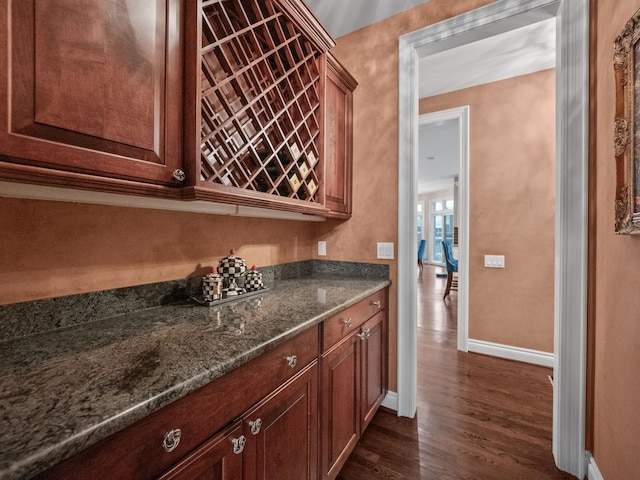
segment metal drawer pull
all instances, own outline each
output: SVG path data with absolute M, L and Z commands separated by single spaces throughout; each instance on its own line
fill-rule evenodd
M 369 328 L 367 329 L 366 329 L 364 333 L 365 333 L 367 339 L 368 338 L 371 336 L 370 328 Z
M 296 366 L 297 362 L 297 356 L 293 355 L 294 356 L 289 356 L 286 358 L 288 366 L 291 368 L 293 368 Z
M 361 339 L 359 340 L 364 341 L 366 337 L 366 333 L 365 332 L 361 332 L 363 333 L 355 334 Z
M 163 447 L 166 452 L 170 452 L 174 451 L 177 447 L 180 441 L 181 437 L 181 429 L 175 429 L 166 433 L 163 440 Z
M 347 328 L 350 328 L 352 325 L 352 320 L 353 319 L 349 318 L 343 321 L 343 322 Z
M 375 301 L 372 301 L 371 303 L 372 305 L 377 307 L 379 310 L 381 307 L 381 301 L 379 300 Z
M 240 454 L 243 452 L 245 445 L 246 441 L 246 437 L 243 435 L 238 438 L 234 438 L 231 440 L 233 444 L 233 448 L 234 454 Z
M 254 421 L 250 421 L 248 422 L 251 429 L 251 432 L 254 436 L 259 434 L 261 428 L 262 422 L 263 421 L 259 418 Z

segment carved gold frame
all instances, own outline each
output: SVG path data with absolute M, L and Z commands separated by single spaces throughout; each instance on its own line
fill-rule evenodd
M 628 22 L 614 42 L 614 66 L 616 89 L 616 105 L 614 135 L 614 144 L 616 167 L 615 233 L 620 234 L 640 234 L 640 97 L 640 19 L 640 9 Z

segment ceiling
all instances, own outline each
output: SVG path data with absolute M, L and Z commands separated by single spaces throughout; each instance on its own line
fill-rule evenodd
M 555 17 L 543 21 L 498 34 L 489 34 L 486 38 L 422 57 L 419 66 L 419 96 L 423 98 L 509 78 L 555 67 Z M 424 193 L 440 189 L 448 183 L 452 186 L 454 177 L 458 176 L 458 163 L 459 147 L 457 141 L 459 128 L 456 121 L 420 125 L 419 166 L 418 191 Z M 336 38 L 426 2 L 419 0 L 304 0 L 328 31 Z

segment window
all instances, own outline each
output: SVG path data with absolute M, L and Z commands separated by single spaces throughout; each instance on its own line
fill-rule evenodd
M 454 222 L 453 209 L 454 211 L 454 200 L 451 198 L 447 199 L 431 200 L 430 227 L 431 248 L 429 250 L 429 262 L 437 264 L 444 264 L 444 258 L 442 248 L 442 240 L 453 242 Z

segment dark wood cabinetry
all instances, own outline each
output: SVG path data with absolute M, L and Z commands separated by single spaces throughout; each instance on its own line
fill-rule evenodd
M 374 295 L 338 315 L 324 322 L 324 341 L 322 359 L 322 418 L 321 422 L 322 442 L 321 466 L 323 479 L 334 479 L 337 475 L 355 446 L 360 436 L 379 407 L 387 391 L 386 362 L 386 290 Z M 333 344 L 339 331 L 343 331 L 343 337 Z M 372 315 L 373 310 L 379 312 Z
M 325 200 L 325 205 L 330 211 L 327 216 L 342 218 L 349 218 L 352 212 L 352 198 L 353 114 L 353 93 L 358 83 L 329 52 L 327 59 L 325 82 L 324 134 L 322 154 L 325 164 L 325 180 L 324 184 Z
M 160 476 L 158 480 L 242 480 L 242 452 L 238 443 L 243 441 L 241 422 L 236 422 L 229 428 L 224 430 L 179 462 L 165 474 Z
M 293 0 L 146 0 L 138 2 L 89 0 L 0 0 L 0 35 L 7 46 L 0 55 L 0 179 L 48 185 L 191 200 L 197 199 L 347 218 L 350 212 L 351 178 L 351 94 L 356 82 L 327 52 L 335 43 L 303 3 Z
M 165 185 L 178 185 L 172 173 L 182 167 L 182 22 L 183 0 L 147 0 L 139 2 L 88 0 L 1 0 L 0 5 L 0 36 L 4 45 L 0 57 L 0 178 L 117 191 L 145 191 L 159 195 L 159 189 L 142 188 L 141 182 Z
M 244 456 L 244 480 L 279 480 L 283 479 L 314 480 L 318 478 L 317 452 L 318 438 L 317 381 L 317 363 L 315 362 L 245 415 L 244 429 L 247 440 Z

